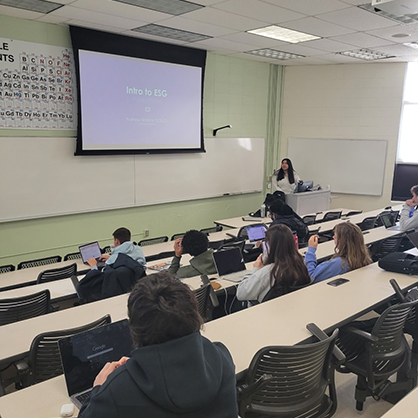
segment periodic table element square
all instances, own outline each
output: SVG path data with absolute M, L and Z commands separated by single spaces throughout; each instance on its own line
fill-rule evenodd
M 0 126 L 1 128 L 5 128 L 6 126 L 6 117 L 5 113 L 6 109 L 4 108 L 0 108 Z
M 25 124 L 25 119 L 22 117 L 19 117 L 15 118 L 15 126 L 16 128 L 20 128 L 24 129 L 26 127 Z
M 4 89 L 3 92 L 4 102 L 4 106 L 6 109 L 10 109 L 14 108 L 14 96 L 12 90 Z
M 30 129 L 34 127 L 33 119 L 31 118 L 25 118 L 25 128 Z

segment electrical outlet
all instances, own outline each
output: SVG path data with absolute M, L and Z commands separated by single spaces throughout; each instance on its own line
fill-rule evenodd
M 150 231 L 147 229 L 145 229 L 144 234 L 145 237 L 148 237 L 150 235 Z

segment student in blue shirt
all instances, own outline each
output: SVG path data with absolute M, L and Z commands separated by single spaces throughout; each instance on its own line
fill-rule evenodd
M 318 265 L 316 257 L 316 251 L 318 244 L 318 235 L 314 235 L 309 239 L 307 252 L 305 256 L 305 263 L 309 273 L 314 283 L 316 283 L 346 272 L 352 270 L 368 265 L 372 262 L 368 251 L 364 243 L 364 238 L 361 229 L 356 225 L 349 222 L 344 222 L 334 226 L 334 234 L 333 238 L 335 243 L 335 253 L 330 261 L 324 262 Z

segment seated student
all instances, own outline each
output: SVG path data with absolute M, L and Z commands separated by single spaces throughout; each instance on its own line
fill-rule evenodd
M 201 335 L 199 331 L 203 323 L 198 311 L 196 298 L 188 286 L 179 281 L 166 271 L 151 275 L 137 283 L 129 296 L 128 305 L 128 313 L 134 348 L 130 359 L 124 358 L 117 362 L 108 363 L 96 377 L 90 402 L 82 408 L 79 414 L 80 418 L 135 418 L 139 417 L 226 418 L 234 418 L 238 416 L 237 408 L 235 368 L 230 353 L 222 343 L 212 342 Z
M 275 202 L 271 204 L 270 209 L 271 218 L 273 221 L 272 225 L 281 224 L 287 225 L 291 230 L 296 232 L 298 237 L 299 242 L 303 243 L 304 242 L 306 243 L 309 232 L 308 228 L 305 224 L 300 216 L 288 205 L 277 199 Z
M 254 269 L 248 274 L 244 276 L 237 289 L 237 298 L 242 301 L 247 300 L 249 301 L 256 300 L 261 303 L 272 288 L 276 296 L 290 292 L 293 288 L 309 284 L 311 280 L 303 260 L 296 247 L 292 232 L 286 225 L 274 225 L 267 230 L 265 240 L 265 246 L 268 250 L 268 254 L 261 254 L 254 263 Z
M 168 271 L 173 274 L 176 274 L 177 278 L 186 278 L 204 274 L 216 274 L 217 272 L 212 256 L 213 249 L 208 249 L 208 237 L 203 233 L 196 230 L 190 230 L 181 238 L 175 239 L 174 246 L 175 255 Z M 194 257 L 190 261 L 190 265 L 180 267 L 180 261 L 183 253 L 188 253 Z
M 334 228 L 335 253 L 331 260 L 317 265 L 316 252 L 318 245 L 318 235 L 311 236 L 308 243 L 308 249 L 304 259 L 310 275 L 315 283 L 325 280 L 332 277 L 367 265 L 372 262 L 368 251 L 364 243 L 364 238 L 361 229 L 356 225 L 349 222 L 338 223 Z
M 418 185 L 414 185 L 411 189 L 412 198 L 407 200 L 406 201 L 403 206 L 400 215 L 400 230 L 405 231 L 411 229 L 418 228 L 418 212 L 415 207 L 418 206 Z
M 92 258 L 87 261 L 92 268 L 79 283 L 77 287 L 77 292 L 81 301 L 86 302 L 97 300 L 129 292 L 138 280 L 145 275 L 145 258 L 143 253 L 141 247 L 133 244 L 130 231 L 126 228 L 121 227 L 113 232 L 114 242 L 114 248 L 111 255 L 104 254 L 99 258 L 106 261 L 106 266 L 99 272 L 96 259 Z

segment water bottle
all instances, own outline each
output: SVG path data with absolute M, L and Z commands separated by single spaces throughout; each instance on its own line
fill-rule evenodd
M 260 210 L 260 214 L 261 218 L 264 218 L 266 215 L 266 205 L 263 203 L 261 206 Z

